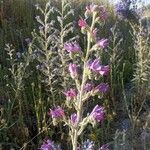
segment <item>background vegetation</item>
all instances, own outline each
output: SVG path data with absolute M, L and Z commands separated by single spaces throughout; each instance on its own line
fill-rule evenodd
M 27 149 L 31 150 L 38 149 L 40 144 L 43 139 L 48 137 L 61 144 L 62 149 L 70 148 L 69 140 L 67 137 L 67 130 L 60 123 L 59 127 L 53 127 L 48 119 L 47 114 L 48 109 L 55 103 L 63 104 L 63 100 L 62 87 L 57 87 L 57 83 L 51 83 L 51 85 L 47 85 L 45 79 L 40 71 L 36 69 L 38 64 L 39 60 L 33 60 L 33 57 L 38 57 L 28 43 L 29 38 L 33 43 L 37 36 L 39 25 L 34 17 L 41 15 L 35 7 L 37 3 L 44 8 L 47 0 L 6 0 L 0 2 L 0 149 L 4 150 L 15 149 Z M 106 119 L 102 125 L 94 130 L 89 126 L 84 136 L 88 139 L 93 140 L 97 145 L 103 143 L 108 143 L 113 150 L 149 150 L 150 148 L 150 101 L 150 42 L 149 40 L 150 36 L 148 23 L 150 26 L 150 9 L 143 7 L 144 11 L 139 20 L 128 18 L 121 20 L 119 20 L 114 10 L 114 7 L 108 1 L 72 0 L 71 2 L 71 6 L 74 10 L 74 16 L 70 16 L 65 20 L 64 24 L 71 22 L 77 29 L 67 35 L 64 39 L 66 41 L 71 37 L 80 33 L 76 23 L 85 10 L 85 6 L 91 2 L 99 3 L 104 5 L 107 7 L 108 15 L 108 19 L 102 29 L 98 34 L 102 37 L 108 38 L 110 41 L 109 56 L 103 56 L 103 59 L 109 61 L 111 67 L 110 78 L 108 79 L 110 87 L 109 93 L 105 95 L 103 105 L 107 108 Z M 63 12 L 61 0 L 54 0 L 51 4 Z M 81 47 L 84 47 L 85 42 L 81 35 L 80 41 Z M 49 17 L 52 17 L 49 19 L 57 20 L 57 12 Z M 64 84 L 68 82 L 64 77 Z M 101 103 L 97 97 L 96 102 Z M 39 44 L 37 39 L 35 46 Z M 38 48 L 34 46 L 34 50 Z M 61 79 L 59 75 L 57 79 Z M 94 102 L 88 106 L 93 105 Z M 57 23 L 59 29 L 59 23 Z

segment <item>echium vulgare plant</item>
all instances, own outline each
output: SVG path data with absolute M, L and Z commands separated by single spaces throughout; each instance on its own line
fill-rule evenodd
M 9 88 L 10 96 L 10 101 L 9 106 L 6 112 L 7 112 L 7 125 L 15 123 L 14 122 L 14 120 L 18 122 L 22 127 L 20 131 L 21 142 L 23 142 L 26 138 L 27 134 L 25 134 L 25 129 L 24 127 L 26 126 L 24 120 L 24 115 L 23 117 L 24 111 L 24 106 L 26 103 L 27 102 L 22 99 L 22 95 L 24 90 L 25 85 L 24 84 L 25 79 L 27 79 L 32 73 L 31 71 L 30 74 L 28 70 L 31 60 L 32 62 L 32 50 L 31 48 L 32 42 L 33 41 L 29 42 L 26 51 L 22 52 L 16 52 L 16 51 L 13 46 L 14 45 L 8 44 L 6 44 L 6 48 L 5 49 L 7 53 L 8 57 L 7 59 L 8 69 L 8 73 L 7 80 L 9 76 L 9 79 L 7 85 L 8 90 Z M 16 113 L 18 117 L 11 117 L 13 116 L 13 112 L 15 112 Z
M 58 54 L 61 62 L 59 62 L 59 71 L 63 82 L 61 82 L 62 87 L 66 89 L 67 87 L 67 81 L 68 77 L 66 75 L 66 62 L 69 61 L 70 57 L 67 56 L 69 55 L 65 52 L 66 50 L 64 48 L 64 44 L 66 40 L 73 41 L 77 39 L 77 36 L 73 37 L 74 38 L 69 38 L 69 35 L 73 33 L 74 29 L 74 22 L 72 20 L 74 13 L 74 11 L 71 6 L 71 2 L 68 0 L 61 0 L 61 8 L 59 9 L 55 7 L 55 11 L 57 15 L 57 19 L 56 22 L 57 26 L 58 26 L 56 30 L 57 31 L 56 40 L 57 38 L 56 46 L 57 44 Z
M 69 41 L 64 44 L 64 48 L 70 55 L 71 62 L 68 65 L 68 71 L 70 75 L 75 84 L 72 85 L 71 88 L 66 91 L 63 91 L 64 95 L 66 98 L 66 106 L 71 109 L 66 114 L 64 110 L 61 106 L 55 106 L 49 110 L 48 115 L 52 118 L 54 126 L 61 121 L 65 123 L 65 125 L 69 127 L 69 134 L 71 138 L 73 150 L 81 149 L 78 144 L 78 140 L 80 136 L 88 124 L 92 124 L 93 127 L 98 123 L 102 122 L 104 119 L 104 115 L 105 111 L 104 107 L 97 104 L 90 113 L 85 116 L 83 115 L 85 114 L 84 109 L 88 100 L 92 97 L 96 95 L 102 95 L 107 91 L 109 87 L 107 83 L 102 82 L 96 85 L 94 83 L 94 79 L 98 81 L 103 81 L 103 77 L 108 75 L 110 70 L 109 65 L 103 65 L 98 55 L 100 53 L 97 51 L 101 51 L 101 55 L 104 52 L 108 45 L 108 39 L 103 38 L 99 39 L 96 34 L 98 30 L 96 27 L 96 23 L 104 23 L 106 19 L 107 15 L 106 11 L 104 6 L 100 6 L 93 4 L 86 7 L 85 15 L 85 19 L 81 17 L 78 22 L 78 26 L 81 28 L 81 32 L 84 34 L 87 39 L 87 46 L 84 51 L 77 42 L 71 42 Z M 72 110 L 73 111 L 68 118 L 67 114 Z M 107 149 L 107 146 L 103 146 L 99 149 Z M 91 21 L 91 24 L 87 23 Z M 48 149 L 54 149 L 53 147 Z M 44 149 L 41 147 L 42 150 Z
M 71 8 L 70 2 L 66 0 L 62 0 L 61 3 L 61 8 L 58 9 L 56 6 L 52 6 L 50 1 L 47 3 L 44 9 L 37 4 L 36 7 L 40 14 L 40 15 L 35 17 L 38 23 L 39 27 L 39 29 L 34 31 L 32 34 L 34 39 L 35 39 L 33 44 L 32 47 L 34 50 L 34 54 L 35 58 L 38 62 L 38 65 L 36 67 L 40 75 L 40 77 L 46 91 L 47 97 L 45 101 L 41 101 L 37 102 L 41 106 L 42 104 L 42 112 L 46 112 L 46 106 L 51 105 L 55 105 L 58 96 L 60 100 L 60 95 L 62 95 L 60 91 L 60 89 L 65 88 L 67 84 L 66 82 L 67 78 L 65 65 L 69 58 L 70 59 L 68 55 L 66 55 L 65 51 L 66 51 L 63 47 L 66 39 L 71 32 L 73 32 L 73 22 L 68 19 L 69 17 L 70 19 L 73 14 L 73 10 Z M 39 127 L 37 127 L 41 130 L 40 120 L 42 120 L 45 128 L 47 125 L 47 121 L 46 119 L 47 113 L 41 116 L 42 113 L 39 113 L 39 111 L 36 111 L 38 120 Z M 71 41 L 75 39 L 77 37 L 70 39 Z M 35 108 L 37 108 L 36 105 Z

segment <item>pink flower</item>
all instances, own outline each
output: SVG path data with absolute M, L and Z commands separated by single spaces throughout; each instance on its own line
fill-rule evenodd
M 71 88 L 71 89 L 65 92 L 64 91 L 64 96 L 65 94 L 66 98 L 70 100 L 71 99 L 75 98 L 77 95 L 75 90 Z
M 74 64 L 70 63 L 68 69 L 72 78 L 75 79 L 76 78 L 78 74 L 77 73 L 77 68 L 76 64 Z
M 104 120 L 104 108 L 98 105 L 96 105 L 90 115 L 91 119 L 97 122 L 100 122 Z
M 85 20 L 81 18 L 81 19 L 78 20 L 78 26 L 82 28 L 86 27 L 87 25 L 87 24 Z
M 102 48 L 103 48 L 103 49 L 107 47 L 109 43 L 108 40 L 109 39 L 102 39 L 98 41 L 97 40 L 97 45 Z
M 53 118 L 57 118 L 55 119 L 62 118 L 64 115 L 64 110 L 59 106 L 55 107 L 54 109 L 50 109 L 50 112 L 48 112 L 48 115 L 52 117 Z
M 81 51 L 81 46 L 80 48 L 79 44 L 70 42 L 71 43 L 66 42 L 64 45 L 64 49 L 68 51 L 66 52 L 72 53 L 73 52 L 77 52 Z

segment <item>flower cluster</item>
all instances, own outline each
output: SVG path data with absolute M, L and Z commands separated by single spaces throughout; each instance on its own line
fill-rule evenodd
M 137 16 L 136 11 L 133 6 L 133 8 L 131 8 L 131 4 L 134 3 L 132 0 L 122 0 L 116 4 L 115 7 L 115 11 L 118 16 L 120 19 L 125 19 L 123 18 L 128 19 L 132 17 L 136 18 Z
M 65 122 L 65 124 L 69 126 L 71 139 L 73 146 L 73 150 L 77 150 L 77 140 L 89 122 L 94 126 L 98 123 L 102 122 L 104 119 L 104 109 L 102 106 L 96 105 L 93 109 L 91 113 L 86 113 L 89 114 L 85 117 L 83 117 L 83 108 L 84 104 L 90 97 L 94 96 L 99 93 L 102 95 L 107 92 L 109 87 L 107 83 L 99 83 L 97 86 L 93 81 L 92 74 L 98 75 L 102 78 L 108 75 L 110 69 L 108 65 L 104 65 L 100 62 L 99 58 L 92 60 L 90 54 L 94 51 L 101 50 L 107 48 L 109 43 L 108 40 L 104 38 L 100 39 L 96 36 L 98 31 L 96 27 L 95 29 L 95 24 L 100 21 L 103 22 L 106 20 L 107 16 L 106 10 L 105 10 L 104 6 L 100 6 L 92 4 L 88 6 L 87 5 L 85 13 L 85 18 L 79 18 L 78 25 L 81 29 L 81 33 L 86 34 L 87 40 L 87 49 L 82 51 L 80 45 L 76 42 L 66 42 L 64 45 L 64 49 L 69 53 L 70 59 L 68 63 L 68 71 L 70 76 L 73 80 L 74 84 L 70 89 L 64 92 L 65 97 L 65 101 L 68 108 L 72 108 L 70 117 L 66 116 L 63 109 L 59 106 L 54 108 L 55 109 L 50 109 L 49 115 L 52 117 L 53 121 L 61 121 Z M 83 143 L 82 150 L 94 150 L 94 143 L 88 140 Z M 90 26 L 89 24 L 88 18 L 92 18 L 92 22 Z M 78 54 L 78 59 L 71 57 L 75 55 Z M 99 150 L 105 150 L 103 145 Z M 75 86 L 75 88 L 71 88 Z

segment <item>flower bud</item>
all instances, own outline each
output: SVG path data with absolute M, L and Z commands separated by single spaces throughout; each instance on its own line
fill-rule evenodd
M 69 66 L 68 70 L 69 70 L 71 76 L 74 80 L 76 78 L 78 74 L 77 73 L 77 68 L 76 64 L 74 64 L 70 63 Z

